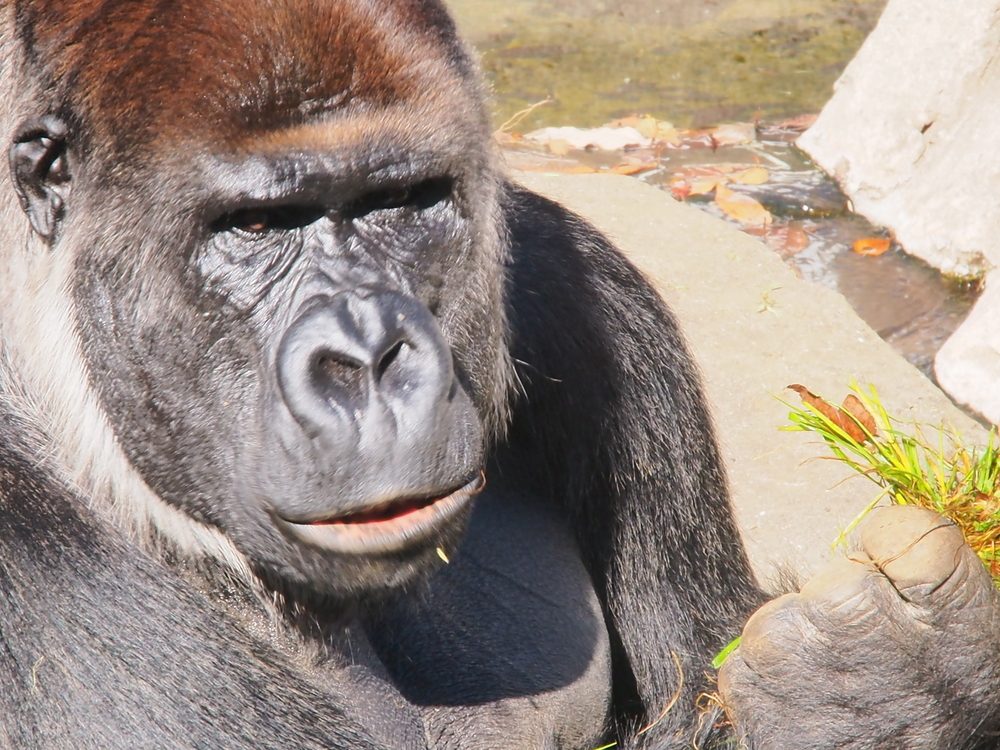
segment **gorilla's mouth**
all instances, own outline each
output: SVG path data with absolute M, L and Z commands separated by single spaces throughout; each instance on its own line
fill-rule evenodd
M 457 516 L 485 486 L 485 475 L 481 470 L 473 479 L 443 494 L 423 497 L 403 497 L 380 503 L 339 515 L 303 522 L 278 517 L 279 524 L 297 540 L 326 551 L 349 554 L 394 552 L 427 540 L 445 524 Z

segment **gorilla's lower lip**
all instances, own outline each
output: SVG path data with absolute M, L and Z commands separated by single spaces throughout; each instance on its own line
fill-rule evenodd
M 443 495 L 419 498 L 401 498 L 342 515 L 309 522 L 298 522 L 278 517 L 279 524 L 301 542 L 326 551 L 350 554 L 394 552 L 426 540 L 444 524 L 454 518 L 485 485 L 485 476 L 481 471 L 477 476 L 460 487 Z

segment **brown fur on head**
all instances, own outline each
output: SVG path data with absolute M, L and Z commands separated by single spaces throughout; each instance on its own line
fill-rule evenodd
M 428 79 L 450 95 L 452 106 L 469 107 L 456 93 L 478 86 L 459 41 L 439 24 L 447 17 L 443 10 L 428 12 L 433 3 L 411 0 L 358 3 L 333 0 L 282 0 L 266 3 L 225 0 L 209 3 L 198 0 L 146 3 L 111 0 L 37 0 L 14 3 L 16 34 L 45 91 L 44 106 L 60 108 L 93 129 L 92 137 L 121 149 L 160 140 L 230 141 L 286 124 L 289 113 L 300 112 L 304 118 L 355 101 L 377 109 L 426 98 Z M 485 112 L 478 115 L 485 128 Z

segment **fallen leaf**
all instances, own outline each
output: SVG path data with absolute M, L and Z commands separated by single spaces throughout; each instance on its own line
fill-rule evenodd
M 867 237 L 856 240 L 852 246 L 853 252 L 865 256 L 879 256 L 888 251 L 891 245 L 891 238 Z
M 724 162 L 720 163 L 687 165 L 677 169 L 674 174 L 689 179 L 706 176 L 718 177 L 725 176 L 729 179 L 747 172 L 746 178 L 750 180 L 761 177 L 761 173 L 754 171 L 760 169 L 767 175 L 766 169 L 742 162 Z
M 772 220 L 771 214 L 760 202 L 749 196 L 732 190 L 722 183 L 717 183 L 715 190 L 715 202 L 724 212 L 728 216 L 745 225 L 758 226 L 765 226 L 770 224 Z
M 754 123 L 728 123 L 713 128 L 709 132 L 715 143 L 720 146 L 739 145 L 750 143 L 756 140 L 756 127 Z
M 792 384 L 787 387 L 799 394 L 803 402 L 813 407 L 841 429 L 853 440 L 858 443 L 863 443 L 878 434 L 877 427 L 874 418 L 859 399 L 853 394 L 849 394 L 844 400 L 841 407 L 836 407 L 799 384 Z
M 686 195 L 705 195 L 713 192 L 718 184 L 724 184 L 730 179 L 729 175 L 735 172 L 745 170 L 745 164 L 730 164 L 703 165 L 691 165 L 683 167 L 674 173 L 672 180 L 683 181 L 688 187 Z
M 689 183 L 690 187 L 689 191 L 691 195 L 705 195 L 714 191 L 721 185 L 724 186 L 726 181 L 722 175 L 714 177 L 707 177 L 696 179 Z
M 769 173 L 767 169 L 759 166 L 755 166 L 730 174 L 729 179 L 734 182 L 747 185 L 759 185 L 768 182 L 769 178 Z
M 675 172 L 671 180 L 671 185 L 677 184 L 682 189 L 676 190 L 672 187 L 674 197 L 685 198 L 691 195 L 706 195 L 715 191 L 718 186 L 724 186 L 732 182 L 757 185 L 768 181 L 770 175 L 764 167 L 747 167 L 745 163 L 722 163 L 709 165 L 691 165 L 683 167 Z M 679 196 L 677 192 L 683 192 L 683 196 Z
M 671 178 L 668 184 L 672 196 L 677 200 L 684 200 L 691 195 L 691 184 L 682 178 Z
M 763 234 L 764 241 L 784 259 L 790 258 L 809 247 L 810 241 L 808 233 L 799 225 L 794 223 L 782 226 L 770 226 Z
M 631 127 L 645 137 L 655 141 L 673 143 L 678 141 L 679 135 L 677 129 L 670 122 L 657 119 L 648 115 L 635 115 L 618 119 L 607 124 L 607 127 L 617 128 L 626 127 Z
M 659 165 L 654 162 L 641 162 L 631 163 L 625 162 L 612 166 L 609 171 L 622 175 L 634 175 L 654 169 Z
M 635 129 L 642 134 L 648 137 L 652 137 L 652 133 L 648 132 L 651 128 L 655 130 L 656 119 L 648 115 L 632 115 L 616 119 L 604 124 L 604 127 L 617 128 L 626 127 L 630 127 Z
M 628 146 L 651 146 L 651 139 L 643 135 L 633 127 L 604 127 L 596 128 L 546 127 L 524 135 L 525 140 L 542 143 L 563 142 L 571 148 L 580 150 L 593 149 L 613 151 L 623 149 Z

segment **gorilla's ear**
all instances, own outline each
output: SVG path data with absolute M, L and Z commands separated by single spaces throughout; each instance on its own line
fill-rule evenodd
M 70 190 L 70 174 L 67 156 L 67 127 L 61 118 L 49 115 L 22 123 L 10 148 L 9 159 L 14 186 L 23 208 L 36 232 L 48 241 L 53 239 Z

